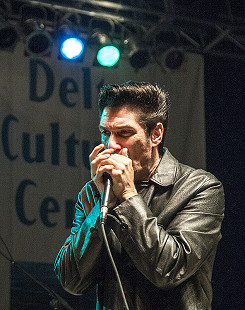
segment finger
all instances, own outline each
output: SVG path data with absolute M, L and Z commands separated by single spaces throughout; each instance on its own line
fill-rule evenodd
M 93 159 L 98 158 L 99 159 L 102 154 L 102 159 L 103 157 L 103 155 L 109 154 L 110 156 L 114 151 L 114 149 L 110 148 L 111 149 L 106 149 L 102 151 L 101 151 L 98 153 L 97 154 L 95 158 L 94 156 L 92 160 L 95 160 Z
M 90 162 L 92 162 L 103 148 L 104 148 L 104 144 L 99 144 L 101 145 L 96 146 L 93 150 L 89 156 L 90 160 Z
M 126 157 L 128 157 L 128 149 L 127 148 L 123 148 L 121 154 L 122 155 Z
M 125 166 L 127 165 L 127 162 L 123 160 L 122 161 L 122 156 L 118 157 L 113 155 L 106 158 L 100 162 L 101 167 L 102 166 L 107 165 L 113 165 L 113 167 L 117 168 L 115 169 L 125 170 Z
M 99 154 L 91 163 L 92 166 L 97 166 L 104 160 L 110 157 L 110 154 Z
M 130 158 L 121 154 L 122 155 L 118 154 L 112 154 L 108 160 L 112 160 L 114 165 L 114 163 L 122 163 L 126 166 L 130 164 L 131 160 Z M 126 151 L 125 152 L 124 150 L 125 154 L 127 154 Z
M 115 149 L 109 148 L 107 149 L 106 149 L 99 154 L 97 155 L 104 154 L 111 154 L 115 151 L 113 150 Z
M 111 172 L 114 167 L 113 165 L 104 165 L 100 167 L 97 172 L 97 175 L 99 178 L 103 176 L 102 175 L 106 172 L 109 174 L 111 174 Z
M 92 161 L 91 159 L 91 164 L 94 165 L 101 163 L 99 162 L 105 159 L 110 157 L 111 153 L 113 153 L 114 150 L 112 149 L 107 149 L 99 153 L 98 154 L 93 160 L 91 157 Z

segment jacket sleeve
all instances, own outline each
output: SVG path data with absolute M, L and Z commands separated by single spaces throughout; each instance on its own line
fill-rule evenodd
M 70 235 L 60 250 L 55 261 L 54 270 L 63 287 L 72 294 L 81 294 L 92 285 L 96 282 L 102 258 L 102 252 L 103 240 L 101 233 L 99 221 L 100 207 L 99 194 L 96 187 L 93 182 L 91 182 L 86 184 L 79 194 L 76 204 L 76 211 L 72 229 Z
M 167 204 L 162 207 L 162 212 L 158 217 L 154 217 L 150 209 L 140 195 L 135 195 L 113 209 L 114 216 L 110 216 L 110 224 L 127 253 L 138 270 L 156 286 L 163 289 L 168 289 L 178 285 L 196 272 L 204 262 L 208 260 L 210 256 L 215 255 L 217 245 L 221 237 L 220 232 L 224 209 L 224 196 L 222 184 L 210 174 L 189 177 L 189 178 L 179 190 L 174 193 Z M 161 224 L 163 217 L 172 213 L 171 219 L 166 228 Z

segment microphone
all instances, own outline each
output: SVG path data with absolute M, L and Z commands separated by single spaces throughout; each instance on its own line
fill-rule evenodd
M 101 223 L 105 224 L 107 216 L 108 210 L 109 199 L 111 187 L 112 185 L 112 181 L 111 177 L 108 173 L 104 173 L 103 176 L 103 180 L 104 178 L 105 183 L 102 195 L 102 204 L 101 208 L 100 223 L 103 224 Z

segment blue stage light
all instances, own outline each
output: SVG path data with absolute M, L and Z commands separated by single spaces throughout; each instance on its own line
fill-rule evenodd
M 81 39 L 75 37 L 72 37 L 68 38 L 61 43 L 60 50 L 61 55 L 65 58 L 69 60 L 75 60 L 81 57 L 83 53 L 84 49 L 84 44 Z

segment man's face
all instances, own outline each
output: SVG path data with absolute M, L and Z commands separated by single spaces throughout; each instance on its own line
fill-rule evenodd
M 128 148 L 128 156 L 132 161 L 133 166 L 135 173 L 135 181 L 143 180 L 149 171 L 151 171 L 152 167 L 154 164 L 152 157 L 152 144 L 150 136 L 146 135 L 145 131 L 139 123 L 137 119 L 137 111 L 131 111 L 128 106 L 122 106 L 124 107 L 114 108 L 106 107 L 101 115 L 99 128 L 101 133 L 101 141 L 105 146 L 105 148 L 113 148 L 115 153 L 120 154 L 123 148 Z

